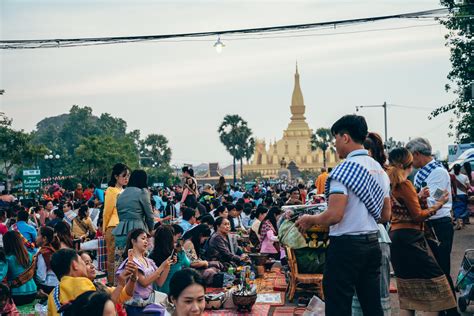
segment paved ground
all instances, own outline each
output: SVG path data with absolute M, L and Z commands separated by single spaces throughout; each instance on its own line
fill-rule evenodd
M 466 249 L 474 249 L 474 217 L 471 217 L 471 221 L 473 224 L 464 226 L 465 228 L 459 231 L 455 231 L 452 254 L 451 257 L 452 258 L 451 265 L 451 274 L 454 282 L 456 282 L 457 275 Z M 392 308 L 392 315 L 399 315 L 398 302 L 398 298 L 396 294 L 391 294 Z M 474 301 L 470 304 L 472 304 L 464 315 L 474 315 Z

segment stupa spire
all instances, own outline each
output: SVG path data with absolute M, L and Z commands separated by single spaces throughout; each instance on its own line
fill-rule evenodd
M 304 99 L 302 93 L 300 85 L 300 78 L 298 70 L 298 66 L 296 62 L 296 71 L 294 76 L 295 76 L 294 88 L 292 96 L 292 100 L 291 107 L 290 107 L 292 115 L 291 119 L 294 120 L 303 120 L 305 119 L 304 115 L 305 111 Z

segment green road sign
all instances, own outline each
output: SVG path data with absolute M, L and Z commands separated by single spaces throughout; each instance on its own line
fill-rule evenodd
M 23 190 L 26 191 L 33 191 L 40 188 L 41 186 L 41 175 L 40 170 L 23 170 Z

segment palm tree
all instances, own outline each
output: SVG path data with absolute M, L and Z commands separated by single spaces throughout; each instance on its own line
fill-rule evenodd
M 255 146 L 255 141 L 253 137 L 251 137 L 251 133 L 252 133 L 251 129 L 247 127 L 246 130 L 244 142 L 242 143 L 245 147 L 241 148 L 242 152 L 240 156 L 241 179 L 243 182 L 243 158 L 247 159 L 247 163 L 248 163 L 254 152 Z
M 234 185 L 236 182 L 236 160 L 241 160 L 245 155 L 245 149 L 250 138 L 252 133 L 250 128 L 248 128 L 246 121 L 242 119 L 239 115 L 226 115 L 223 121 L 218 129 L 219 137 L 228 152 L 232 155 L 233 159 L 233 165 Z
M 312 150 L 315 150 L 319 148 L 323 151 L 323 165 L 325 169 L 326 167 L 326 152 L 329 148 L 333 150 L 334 144 L 334 137 L 331 132 L 330 129 L 324 128 L 320 128 L 316 130 L 316 132 L 312 135 L 311 140 L 311 146 Z

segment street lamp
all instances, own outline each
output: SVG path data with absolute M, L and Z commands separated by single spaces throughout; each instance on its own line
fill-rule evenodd
M 360 108 L 381 107 L 384 109 L 384 121 L 385 139 L 385 143 L 386 145 L 388 140 L 387 129 L 387 103 L 385 102 L 381 105 L 368 105 L 356 106 L 356 112 L 358 112 Z
M 44 157 L 45 160 L 48 161 L 48 162 L 50 166 L 50 178 L 54 177 L 53 176 L 53 165 L 55 160 L 57 161 L 61 158 L 59 154 L 55 154 L 55 155 L 50 152 L 49 154 L 45 154 Z

